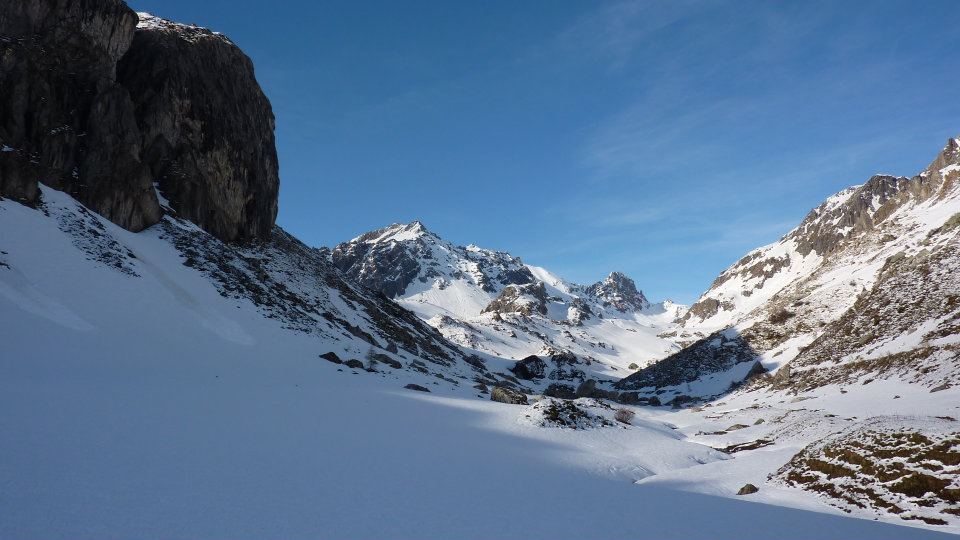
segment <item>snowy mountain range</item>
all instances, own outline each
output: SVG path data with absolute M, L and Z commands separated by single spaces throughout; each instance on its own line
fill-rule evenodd
M 960 532 L 960 142 L 952 138 L 929 167 L 914 177 L 877 176 L 828 198 L 781 240 L 752 251 L 720 275 L 693 306 L 650 302 L 630 278 L 616 271 L 595 285 L 574 284 L 508 253 L 449 243 L 417 221 L 378 229 L 331 248 L 309 247 L 276 225 L 279 182 L 272 110 L 244 53 L 223 34 L 134 12 L 120 0 L 14 0 L 0 12 L 0 372 L 0 489 L 2 538 L 753 538 L 937 538 Z
M 659 335 L 674 329 L 674 321 L 685 313 L 685 306 L 666 301 L 652 305 L 629 277 L 615 271 L 602 281 L 588 286 L 571 283 L 540 267 L 525 264 L 518 256 L 473 246 L 454 246 L 417 221 L 407 224 L 395 224 L 359 236 L 334 248 L 328 253 L 332 264 L 351 280 L 383 293 L 428 322 L 449 340 L 468 350 L 496 357 L 517 360 L 534 355 L 549 357 L 563 353 L 576 356 L 577 374 L 557 372 L 561 379 L 618 378 L 680 349 L 679 345 Z

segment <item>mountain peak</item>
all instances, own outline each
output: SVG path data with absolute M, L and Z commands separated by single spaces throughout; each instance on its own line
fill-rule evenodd
M 406 225 L 406 229 L 410 231 L 422 232 L 423 233 L 429 232 L 420 220 L 414 220 Z
M 417 239 L 425 235 L 431 234 L 419 220 L 415 220 L 409 223 L 395 223 L 379 229 L 365 233 L 353 239 L 350 243 L 359 242 L 371 244 L 394 242 L 403 242 Z
M 613 271 L 603 280 L 606 282 L 629 282 L 630 284 L 634 284 L 633 280 L 627 276 L 623 273 L 618 271 Z
M 608 304 L 621 311 L 629 311 L 646 309 L 650 304 L 642 292 L 637 289 L 634 281 L 622 272 L 613 271 L 604 280 L 589 287 L 588 292 Z

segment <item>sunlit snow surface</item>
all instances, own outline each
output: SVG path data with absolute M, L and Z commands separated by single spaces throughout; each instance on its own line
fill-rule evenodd
M 711 538 L 924 538 L 941 536 L 927 529 L 851 518 L 802 491 L 765 484 L 764 478 L 826 429 L 820 410 L 845 416 L 942 412 L 960 403 L 956 390 L 931 394 L 903 386 L 874 384 L 854 395 L 830 390 L 798 404 L 772 393 L 757 410 L 749 408 L 760 395 L 745 394 L 699 412 L 637 407 L 633 425 L 581 431 L 537 426 L 526 417 L 531 409 L 478 399 L 471 389 L 408 371 L 358 372 L 318 359 L 320 353 L 346 347 L 325 337 L 289 330 L 258 312 L 250 302 L 224 298 L 203 273 L 183 265 L 180 253 L 153 228 L 135 235 L 103 222 L 104 234 L 135 255 L 127 273 L 88 256 L 58 226 L 58 218 L 78 208 L 67 196 L 44 189 L 47 215 L 4 199 L 0 207 L 0 538 Z M 793 411 L 810 417 L 775 446 L 729 457 L 710 448 L 753 438 L 784 427 L 772 421 L 727 435 L 698 435 L 762 415 L 770 419 Z M 747 481 L 762 487 L 760 493 L 746 497 L 733 495 Z M 410 381 L 432 388 L 430 395 L 402 389 Z

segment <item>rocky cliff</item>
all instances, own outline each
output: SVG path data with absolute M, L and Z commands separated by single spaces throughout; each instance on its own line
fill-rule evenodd
M 207 30 L 143 16 L 143 20 L 120 0 L 7 0 L 0 17 L 0 195 L 36 205 L 40 198 L 39 182 L 65 192 L 125 229 L 138 231 L 158 222 L 162 212 L 154 185 L 158 184 L 174 211 L 226 241 L 268 236 L 277 212 L 278 177 L 271 107 L 257 84 L 249 59 L 225 37 Z
M 187 218 L 224 241 L 241 240 L 269 236 L 278 211 L 277 199 L 279 186 L 278 165 L 274 136 L 274 118 L 271 105 L 255 79 L 253 65 L 249 58 L 225 36 L 203 28 L 175 23 L 140 13 L 140 19 L 130 49 L 119 63 L 118 80 L 131 94 L 141 132 L 142 157 L 161 191 L 181 217 Z
M 129 93 L 116 80 L 116 65 L 129 48 L 139 18 L 120 0 L 7 0 L 0 14 L 0 194 L 34 205 L 39 199 L 38 181 L 68 193 L 117 224 L 131 230 L 140 230 L 158 221 L 160 209 L 148 169 L 140 159 L 140 135 Z

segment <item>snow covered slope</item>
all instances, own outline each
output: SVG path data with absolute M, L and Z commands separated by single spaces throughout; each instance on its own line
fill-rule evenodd
M 469 357 L 416 317 L 390 301 L 348 283 L 326 263 L 322 253 L 304 245 L 276 227 L 268 241 L 245 246 L 224 243 L 189 222 L 176 218 L 171 208 L 161 223 L 137 235 L 124 231 L 58 191 L 42 187 L 43 204 L 36 210 L 6 200 L 2 204 L 2 245 L 0 249 L 0 296 L 8 305 L 74 331 L 114 333 L 111 314 L 115 297 L 123 296 L 144 313 L 167 309 L 172 323 L 200 326 L 223 340 L 247 346 L 260 340 L 244 327 L 246 320 L 312 336 L 316 354 L 334 353 L 342 362 L 353 359 L 401 378 L 416 372 L 455 385 L 473 386 L 477 380 L 496 380 L 479 359 Z M 76 297 L 71 304 L 50 293 L 63 285 Z M 137 334 L 123 336 L 125 347 L 136 346 Z M 6 308 L 2 315 L 8 319 L 15 313 Z
M 65 194 L 43 188 L 43 204 L 38 210 L 0 199 L 0 458 L 0 491 L 4 499 L 0 538 L 91 538 L 695 538 L 938 538 L 937 532 L 847 517 L 802 489 L 770 485 L 745 500 L 736 500 L 736 484 L 782 466 L 789 458 L 781 448 L 772 460 L 761 450 L 733 459 L 690 434 L 686 424 L 709 421 L 691 411 L 636 407 L 630 424 L 617 423 L 610 405 L 586 398 L 572 402 L 595 422 L 574 428 L 556 423 L 549 402 L 520 406 L 492 402 L 471 386 L 474 376 L 488 376 L 418 320 L 385 300 L 357 291 L 324 265 L 323 257 L 277 229 L 267 243 L 242 247 L 222 243 L 188 223 L 170 217 L 138 234 L 125 231 L 83 208 Z M 373 358 L 383 353 L 375 372 L 330 361 L 332 351 L 342 360 Z M 431 393 L 403 388 L 414 383 Z
M 680 394 L 710 395 L 728 390 L 748 375 L 764 370 L 781 370 L 775 378 L 762 378 L 763 383 L 798 390 L 871 378 L 898 378 L 931 387 L 960 384 L 960 345 L 955 338 L 960 330 L 960 283 L 957 279 L 960 256 L 960 143 L 952 138 L 929 167 L 913 178 L 875 176 L 866 183 L 837 193 L 811 212 L 798 227 L 775 243 L 755 250 L 722 273 L 682 319 L 678 338 L 697 342 L 648 371 L 622 381 L 621 388 L 668 387 Z M 763 367 L 752 365 L 759 358 Z
M 418 220 L 408 224 L 396 224 L 361 235 L 330 250 L 331 262 L 349 278 L 393 298 L 422 317 L 454 343 L 471 350 L 506 359 L 521 359 L 535 354 L 547 357 L 568 351 L 579 359 L 572 379 L 583 381 L 584 377 L 618 378 L 680 349 L 677 344 L 659 334 L 673 330 L 675 319 L 684 312 L 684 306 L 667 302 L 651 304 L 630 278 L 616 271 L 601 282 L 588 286 L 570 283 L 542 268 L 527 265 L 515 256 L 474 246 L 455 246 L 425 228 Z

